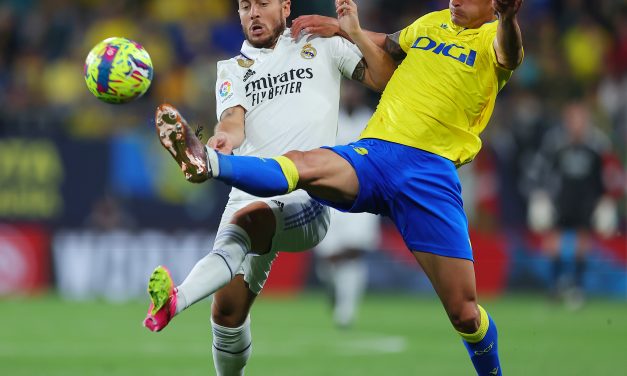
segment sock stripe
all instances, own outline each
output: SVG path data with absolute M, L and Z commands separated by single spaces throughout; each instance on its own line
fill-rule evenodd
M 224 238 L 229 237 L 233 240 L 238 242 L 244 249 L 249 250 L 251 249 L 250 239 L 247 233 L 237 225 L 229 225 L 235 227 L 231 228 L 226 228 L 221 231 L 217 236 L 214 243 L 216 243 L 223 240 Z
M 251 248 L 249 243 L 245 237 L 237 233 L 227 233 L 223 232 L 215 239 L 214 243 L 218 243 L 226 238 L 235 242 L 239 245 L 246 250 L 248 250 Z
M 472 343 L 477 343 L 481 341 L 485 336 L 489 328 L 489 318 L 487 312 L 478 304 L 478 308 L 480 312 L 480 326 L 475 333 L 468 333 L 458 332 L 463 339 L 467 342 Z
M 252 342 L 242 350 L 237 352 L 232 352 L 218 347 L 214 345 L 212 346 L 218 351 L 219 351 L 234 355 L 237 355 L 242 353 L 249 349 L 252 345 Z
M 233 269 L 232 271 L 231 267 L 225 257 L 219 253 L 217 252 L 212 253 L 218 256 L 224 261 L 228 268 L 231 276 L 231 278 L 232 280 L 234 276 L 233 273 Z
M 284 175 L 288 185 L 288 190 L 286 193 L 292 192 L 296 187 L 298 183 L 299 179 L 299 174 L 296 166 L 293 161 L 288 158 L 284 156 L 281 156 L 273 158 L 279 165 Z

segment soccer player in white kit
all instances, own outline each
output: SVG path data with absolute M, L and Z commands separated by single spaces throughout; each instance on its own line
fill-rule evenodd
M 290 0 L 238 0 L 239 14 L 246 40 L 238 57 L 219 62 L 216 90 L 218 125 L 206 145 L 222 153 L 266 157 L 279 155 L 293 149 L 304 150 L 335 144 L 338 119 L 340 76 L 351 77 L 376 90 L 383 89 L 392 72 L 380 66 L 368 66 L 369 57 L 362 58 L 357 48 L 340 37 L 322 38 L 307 36 L 292 37 L 286 27 L 286 19 L 290 13 Z M 329 225 L 329 211 L 303 191 L 298 190 L 286 195 L 261 198 L 233 189 L 223 215 L 212 251 L 197 263 L 182 284 L 176 288 L 166 268 L 159 266 L 151 276 L 148 289 L 151 297 L 151 304 L 144 325 L 153 332 L 162 330 L 175 315 L 191 305 L 215 292 L 212 308 L 213 349 L 214 363 L 218 375 L 241 375 L 252 350 L 249 313 L 252 304 L 266 281 L 272 262 L 278 251 L 296 252 L 312 248 L 322 240 Z M 204 148 L 177 110 L 171 105 L 165 104 L 158 107 L 156 114 L 156 127 L 161 141 L 184 171 L 188 180 L 194 182 L 194 175 L 186 172 L 188 168 L 202 169 L 204 164 L 189 158 L 189 151 Z

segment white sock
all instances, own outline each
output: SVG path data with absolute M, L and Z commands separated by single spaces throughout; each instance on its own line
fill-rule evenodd
M 367 280 L 367 268 L 363 259 L 338 262 L 332 266 L 331 271 L 333 278 L 335 293 L 334 319 L 337 324 L 341 326 L 347 326 L 351 325 L 355 318 L 358 305 L 365 289 Z
M 215 150 L 207 146 L 205 146 L 205 151 L 206 149 L 208 167 L 210 171 L 211 176 L 215 178 L 219 175 L 219 163 L 217 153 Z
M 250 251 L 251 243 L 248 235 L 240 226 L 233 224 L 229 224 L 224 226 L 216 236 L 213 250 L 195 265 L 181 285 L 177 286 L 177 314 L 191 305 L 204 298 L 210 295 L 228 283 L 235 275 L 246 255 Z
M 213 339 L 212 353 L 217 376 L 237 376 L 244 375 L 244 369 L 249 358 L 252 352 L 252 339 L 250 327 L 250 316 L 246 320 L 240 327 L 235 328 L 231 328 L 218 325 L 211 320 Z

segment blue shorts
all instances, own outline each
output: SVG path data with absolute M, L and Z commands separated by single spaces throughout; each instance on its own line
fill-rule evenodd
M 322 203 L 343 211 L 354 212 L 367 212 L 388 216 L 393 220 L 410 250 L 432 253 L 443 256 L 473 260 L 468 230 L 468 225 L 461 196 L 461 186 L 454 163 L 440 156 L 412 147 L 376 139 L 363 139 L 351 144 L 325 148 L 333 151 L 349 162 L 356 172 L 359 182 L 359 192 L 354 202 L 344 205 L 316 199 Z

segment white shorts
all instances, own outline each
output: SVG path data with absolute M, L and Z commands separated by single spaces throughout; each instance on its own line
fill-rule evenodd
M 261 291 L 268 277 L 272 263 L 279 251 L 292 252 L 298 252 L 311 249 L 321 242 L 325 236 L 329 227 L 330 219 L 329 208 L 322 205 L 313 199 L 303 190 L 298 190 L 289 194 L 267 198 L 260 198 L 241 200 L 229 200 L 224 211 L 217 233 L 220 233 L 223 226 L 229 223 L 236 212 L 254 202 L 264 202 L 272 209 L 276 220 L 276 231 L 273 238 L 270 252 L 264 255 L 248 254 L 236 274 L 242 274 L 251 291 L 258 295 Z
M 344 251 L 349 248 L 364 251 L 370 251 L 378 249 L 380 240 L 380 221 L 378 216 L 370 213 L 345 213 L 331 208 L 331 225 L 324 240 L 315 248 L 316 254 L 323 257 L 328 257 L 336 255 Z

